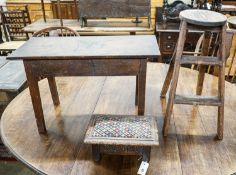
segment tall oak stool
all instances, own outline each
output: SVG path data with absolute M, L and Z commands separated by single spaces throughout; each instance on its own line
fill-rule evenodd
M 225 73 L 225 49 L 226 27 L 226 22 L 227 18 L 223 15 L 219 13 L 211 11 L 203 10 L 194 10 L 186 10 L 181 12 L 180 15 L 181 23 L 179 37 L 175 54 L 175 58 L 170 65 L 165 82 L 160 96 L 164 97 L 171 82 L 169 96 L 164 122 L 163 131 L 163 135 L 167 136 L 169 126 L 174 103 L 177 104 L 181 104 L 214 106 L 218 106 L 218 113 L 217 136 L 218 139 L 223 139 L 224 110 Z M 180 66 L 183 64 L 195 64 L 199 65 L 199 71 L 196 96 L 184 96 L 176 95 L 176 91 L 179 74 Z M 183 56 L 184 42 L 185 44 L 186 34 L 189 29 L 194 30 L 204 31 L 204 43 L 203 41 L 201 56 Z M 218 96 L 205 97 L 201 95 L 203 84 L 205 71 L 205 67 L 209 65 L 214 66 L 219 66 L 218 83 Z M 219 51 L 217 57 L 212 57 L 208 56 L 208 53 L 210 41 L 210 37 L 211 32 L 215 32 L 219 33 Z

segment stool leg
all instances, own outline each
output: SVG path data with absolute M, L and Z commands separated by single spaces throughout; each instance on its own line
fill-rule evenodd
M 227 28 L 226 24 L 223 28 L 222 26 L 221 39 L 221 44 L 219 49 L 219 53 L 220 57 L 222 60 L 222 66 L 220 67 L 219 78 L 219 82 L 218 84 L 219 88 L 218 93 L 221 100 L 221 106 L 218 107 L 218 118 L 217 129 L 217 133 L 218 139 L 222 140 L 223 138 L 224 120 L 224 105 L 225 87 L 225 60 L 226 52 L 225 48 L 226 44 L 226 26 Z
M 196 93 L 197 95 L 201 95 L 202 94 L 203 84 L 205 76 L 206 66 L 202 65 L 199 66 L 199 71 L 197 84 Z M 211 37 L 211 32 L 206 31 L 204 34 L 204 38 L 202 46 L 202 56 L 208 56 L 209 52 L 210 43 Z
M 163 135 L 166 136 L 167 136 L 168 129 L 170 124 L 170 120 L 173 108 L 174 101 L 175 95 L 178 79 L 180 67 L 180 61 L 184 47 L 185 39 L 186 39 L 187 25 L 186 21 L 182 21 L 180 31 L 179 38 L 177 46 L 177 50 L 176 55 L 174 68 L 173 72 L 173 76 L 172 80 L 171 85 L 169 96 L 166 113 L 165 116 L 163 128 Z
M 219 83 L 218 81 L 219 91 L 218 89 L 219 93 L 219 96 L 221 100 L 221 106 L 218 107 L 218 114 L 217 131 L 217 136 L 219 140 L 222 140 L 223 138 L 224 121 L 224 97 L 225 81 L 225 76 L 224 65 L 220 68 Z
M 167 74 L 165 78 L 165 80 L 162 88 L 160 97 L 163 98 L 167 97 L 166 96 L 166 94 L 170 85 L 173 74 L 174 66 L 175 62 L 175 58 L 176 52 L 177 47 L 176 46 L 171 60 Z

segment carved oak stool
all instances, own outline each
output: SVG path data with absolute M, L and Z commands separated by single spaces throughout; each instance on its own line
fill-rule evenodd
M 100 161 L 102 153 L 106 154 L 127 155 L 138 155 L 142 157 L 142 161 L 148 162 L 150 159 L 150 154 L 151 146 L 159 146 L 158 138 L 158 134 L 156 122 L 155 117 L 147 116 L 111 115 L 94 115 L 91 119 L 85 136 L 84 143 L 88 144 L 92 144 L 92 153 L 94 161 Z
M 171 83 L 166 113 L 164 122 L 163 131 L 163 135 L 167 136 L 168 129 L 170 124 L 170 120 L 173 108 L 173 104 L 181 104 L 214 106 L 218 106 L 218 118 L 217 135 L 218 139 L 223 139 L 224 110 L 224 106 L 225 76 L 225 56 L 226 22 L 227 18 L 223 15 L 219 13 L 211 11 L 203 10 L 199 10 L 185 10 L 180 13 L 181 24 L 179 37 L 175 54 L 169 68 L 161 93 L 161 97 L 165 97 L 167 91 L 170 84 Z M 176 91 L 179 74 L 180 66 L 183 64 L 195 64 L 199 65 L 199 70 L 198 81 L 197 85 L 196 96 L 184 96 L 176 95 Z M 186 34 L 188 29 L 195 30 L 204 31 L 204 38 L 202 46 L 201 56 L 183 56 L 183 52 L 184 44 L 186 38 Z M 219 72 L 218 76 L 219 80 L 218 85 L 218 96 L 208 97 L 201 96 L 203 85 L 205 71 L 207 66 L 219 66 Z M 210 43 L 210 37 L 212 33 L 219 33 L 219 51 L 217 57 L 213 57 L 208 55 Z

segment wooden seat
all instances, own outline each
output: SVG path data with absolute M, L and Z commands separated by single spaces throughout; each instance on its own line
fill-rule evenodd
M 199 10 L 186 10 L 181 12 L 179 17 L 181 18 L 179 19 L 186 21 L 187 23 L 197 25 L 209 27 L 215 27 L 224 25 L 227 19 L 225 16 L 219 13 L 212 11 L 205 10 L 201 10 L 197 9 Z
M 167 136 L 169 125 L 174 103 L 177 104 L 203 105 L 210 106 L 218 106 L 218 124 L 217 133 L 218 139 L 223 139 L 224 109 L 224 101 L 225 71 L 225 54 L 226 26 L 226 17 L 219 13 L 211 11 L 201 10 L 185 10 L 180 13 L 181 24 L 180 31 L 176 52 L 174 56 L 175 59 L 171 62 L 161 93 L 161 97 L 165 97 L 166 93 L 171 82 L 169 97 L 168 102 L 163 128 L 163 132 L 164 136 Z M 199 65 L 199 72 L 196 92 L 196 96 L 186 96 L 176 95 L 176 90 L 178 81 L 180 65 L 182 64 L 195 64 Z M 203 39 L 201 55 L 199 56 L 183 56 L 183 49 L 187 31 L 189 28 L 204 31 L 204 39 Z M 209 97 L 201 96 L 203 87 L 203 84 L 206 67 L 207 65 L 217 66 L 219 67 L 218 96 Z M 219 52 L 217 57 L 210 57 L 208 54 L 212 32 L 213 31 L 219 33 Z

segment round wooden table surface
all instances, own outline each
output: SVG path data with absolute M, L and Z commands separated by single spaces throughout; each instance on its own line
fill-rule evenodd
M 62 174 L 69 175 L 79 174 L 84 175 L 94 175 L 101 174 L 105 175 L 136 174 L 141 161 L 135 156 L 118 156 L 104 155 L 102 159 L 99 163 L 95 163 L 92 159 L 91 152 L 91 146 L 83 143 L 84 134 L 90 118 L 92 114 L 123 114 L 130 115 L 137 114 L 137 107 L 135 107 L 135 77 L 65 77 L 56 79 L 61 103 L 60 107 L 54 108 L 50 94 L 48 84 L 46 80 L 40 81 L 40 89 L 46 124 L 48 135 L 39 135 L 37 129 L 34 114 L 28 89 L 25 90 L 14 99 L 6 109 L 1 120 L 1 129 L 2 139 L 6 146 L 15 156 L 19 160 L 38 173 L 43 174 L 58 175 Z M 216 133 L 217 111 L 216 107 L 203 106 L 175 105 L 168 137 L 163 139 L 161 132 L 166 105 L 166 100 L 159 97 L 160 93 L 168 67 L 157 63 L 148 63 L 147 75 L 146 102 L 145 115 L 151 115 L 155 116 L 158 124 L 160 146 L 152 148 L 150 164 L 147 174 L 196 175 L 228 175 L 236 172 L 236 120 L 235 116 L 236 106 L 236 85 L 226 82 L 225 113 L 225 123 L 224 138 L 221 142 L 214 139 Z M 181 72 L 177 92 L 179 94 L 194 94 L 196 88 L 197 76 L 197 72 L 186 68 L 181 68 Z M 217 78 L 210 75 L 206 75 L 203 95 L 217 95 Z

